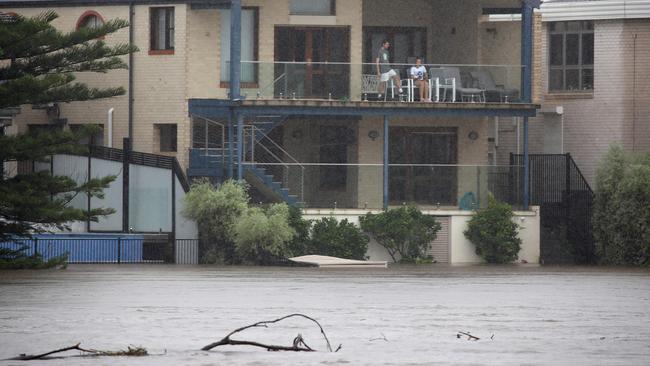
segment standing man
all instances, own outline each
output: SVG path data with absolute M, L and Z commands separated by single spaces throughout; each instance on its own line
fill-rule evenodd
M 432 102 L 429 95 L 429 88 L 428 75 L 426 69 L 422 64 L 422 58 L 417 56 L 415 66 L 411 67 L 410 73 L 411 77 L 416 85 L 419 89 L 420 99 L 421 102 Z
M 377 73 L 380 78 L 380 82 L 378 86 L 378 99 L 381 99 L 382 95 L 385 91 L 385 82 L 392 78 L 395 84 L 399 89 L 399 94 L 403 93 L 401 86 L 401 81 L 399 75 L 395 70 L 390 67 L 389 60 L 390 58 L 388 50 L 390 46 L 390 42 L 388 40 L 384 40 L 378 54 L 376 61 Z

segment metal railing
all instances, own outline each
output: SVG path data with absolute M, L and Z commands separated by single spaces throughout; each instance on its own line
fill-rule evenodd
M 411 80 L 411 63 L 393 63 L 387 66 L 397 72 L 401 79 L 401 85 L 394 84 L 391 77 L 386 83 L 378 76 L 376 63 L 364 63 L 358 64 L 339 62 L 281 62 L 242 61 L 242 70 L 254 68 L 256 80 L 243 89 L 242 94 L 249 99 L 287 99 L 291 100 L 308 99 L 347 101 L 360 101 L 389 100 L 386 95 L 397 98 L 397 90 L 401 88 L 405 91 L 403 101 L 414 101 L 418 99 L 417 84 Z M 523 65 L 459 64 L 423 64 L 427 74 L 424 80 L 428 83 L 427 92 L 434 102 L 460 102 L 515 103 L 520 101 L 520 82 Z M 385 97 L 379 98 L 381 92 Z
M 298 191 L 300 201 L 304 196 L 304 184 L 305 166 L 276 142 L 267 135 L 264 131 L 253 125 L 248 125 L 244 127 L 243 149 L 244 149 L 243 163 L 249 165 L 255 166 L 259 165 L 276 178 L 280 178 L 280 182 L 284 188 L 288 188 L 292 192 Z M 293 178 L 297 175 L 297 183 Z M 298 174 L 293 174 L 295 170 Z
M 192 127 L 192 151 L 198 151 L 205 158 L 213 157 L 214 158 L 220 159 L 222 167 L 224 166 L 227 153 L 228 146 L 226 146 L 226 127 L 223 123 L 201 116 L 193 116 Z M 214 136 L 214 133 L 210 133 L 211 127 L 216 128 L 218 132 L 218 136 Z M 196 120 L 204 121 L 203 126 L 199 126 Z
M 173 242 L 163 238 L 125 238 L 121 237 L 107 238 L 70 238 L 64 236 L 60 238 L 43 238 L 35 237 L 31 239 L 17 239 L 5 242 L 0 242 L 0 247 L 16 251 L 20 251 L 29 256 L 40 255 L 44 261 L 67 254 L 67 263 L 74 264 L 91 263 L 131 263 L 135 264 L 150 263 L 165 263 L 194 264 L 198 263 L 198 257 L 199 239 L 178 239 Z
M 498 199 L 509 203 L 516 209 L 522 209 L 522 197 L 516 194 L 517 185 L 521 183 L 522 166 L 467 165 L 457 164 L 408 164 L 390 163 L 388 167 L 388 204 L 392 206 L 407 204 L 414 204 L 424 208 L 458 209 L 469 210 L 486 207 L 490 192 Z M 303 208 L 334 209 L 382 209 L 384 200 L 384 165 L 379 163 L 374 164 L 340 163 L 318 163 L 302 162 L 298 164 L 286 162 L 281 163 L 267 162 L 257 159 L 254 163 L 246 163 L 270 171 L 275 168 L 293 167 L 301 170 L 305 184 L 302 193 L 301 200 Z

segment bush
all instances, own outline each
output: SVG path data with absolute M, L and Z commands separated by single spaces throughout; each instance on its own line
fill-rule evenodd
M 427 258 L 426 252 L 430 244 L 436 237 L 441 226 L 433 216 L 424 215 L 420 210 L 412 206 L 406 206 L 396 209 L 392 209 L 376 215 L 369 213 L 360 218 L 361 228 L 367 233 L 373 236 L 377 242 L 387 250 L 394 262 L 400 257 L 400 261 L 414 263 L 425 262 Z
M 476 254 L 489 263 L 510 263 L 516 260 L 521 247 L 522 242 L 518 235 L 519 225 L 512 221 L 513 213 L 511 206 L 506 203 L 499 202 L 491 194 L 488 199 L 488 208 L 477 210 L 468 223 L 468 228 L 464 232 L 465 237 L 473 243 L 476 247 Z
M 310 236 L 311 220 L 304 220 L 302 217 L 302 212 L 300 208 L 291 206 L 289 208 L 288 225 L 295 231 L 295 235 L 291 241 L 287 245 L 287 250 L 290 256 L 300 256 L 310 254 L 311 250 Z
M 67 253 L 60 256 L 54 257 L 45 262 L 40 254 L 32 255 L 28 255 L 24 252 L 29 248 L 26 246 L 22 246 L 21 248 L 17 249 L 0 248 L 0 269 L 43 269 L 55 267 L 60 267 L 65 268 L 67 265 L 68 255 Z
M 236 250 L 238 255 L 244 262 L 260 264 L 269 264 L 278 259 L 286 257 L 287 251 L 286 243 L 290 241 L 295 235 L 295 231 L 289 226 L 288 222 L 289 210 L 286 204 L 282 203 L 272 205 L 269 209 L 265 210 L 261 208 L 249 208 L 244 215 L 241 216 L 234 226 L 234 231 L 235 235 L 234 239 Z
M 650 154 L 634 155 L 626 154 L 620 146 L 614 144 L 610 149 L 597 170 L 596 183 L 596 197 L 593 218 L 593 225 L 597 252 L 602 263 L 621 265 L 650 265 Z
M 203 244 L 201 256 L 201 263 L 236 263 L 238 259 L 235 252 L 234 239 L 234 223 L 247 211 L 249 198 L 245 185 L 231 180 L 216 187 L 207 179 L 201 179 L 194 183 L 185 198 L 185 207 L 183 214 L 187 217 L 196 221 L 198 225 L 200 238 Z
M 359 228 L 345 219 L 339 222 L 334 217 L 328 217 L 314 222 L 311 233 L 311 238 L 303 255 L 314 254 L 361 260 L 365 259 L 369 239 Z

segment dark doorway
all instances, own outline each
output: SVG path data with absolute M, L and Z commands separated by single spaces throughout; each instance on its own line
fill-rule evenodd
M 337 99 L 349 97 L 350 65 L 338 63 L 349 63 L 350 58 L 349 53 L 350 36 L 349 27 L 275 27 L 275 61 L 282 63 L 275 65 L 275 80 L 274 91 L 277 98 L 281 93 L 287 97 L 293 97 L 294 93 L 297 98 L 308 98 L 323 99 L 331 97 Z
M 441 165 L 457 163 L 457 128 L 419 128 L 393 127 L 390 131 L 390 146 L 389 159 L 391 164 L 389 178 L 389 188 L 391 204 L 412 203 L 431 205 L 455 206 L 457 201 L 457 166 L 439 166 Z

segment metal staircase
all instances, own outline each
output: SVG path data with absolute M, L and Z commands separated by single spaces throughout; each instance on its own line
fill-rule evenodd
M 291 205 L 300 205 L 302 200 L 304 188 L 304 175 L 305 167 L 277 143 L 268 137 L 269 132 L 285 120 L 284 116 L 258 116 L 244 125 L 243 138 L 243 161 L 244 179 L 259 191 L 271 201 L 283 201 Z M 193 148 L 190 153 L 190 167 L 187 172 L 189 177 L 210 177 L 219 182 L 226 179 L 225 171 L 232 151 L 234 164 L 236 165 L 237 141 L 228 141 L 225 124 L 205 119 L 206 123 L 205 131 L 193 132 L 193 137 L 205 138 L 206 143 L 198 145 L 205 148 Z M 211 126 L 215 133 L 209 134 Z

